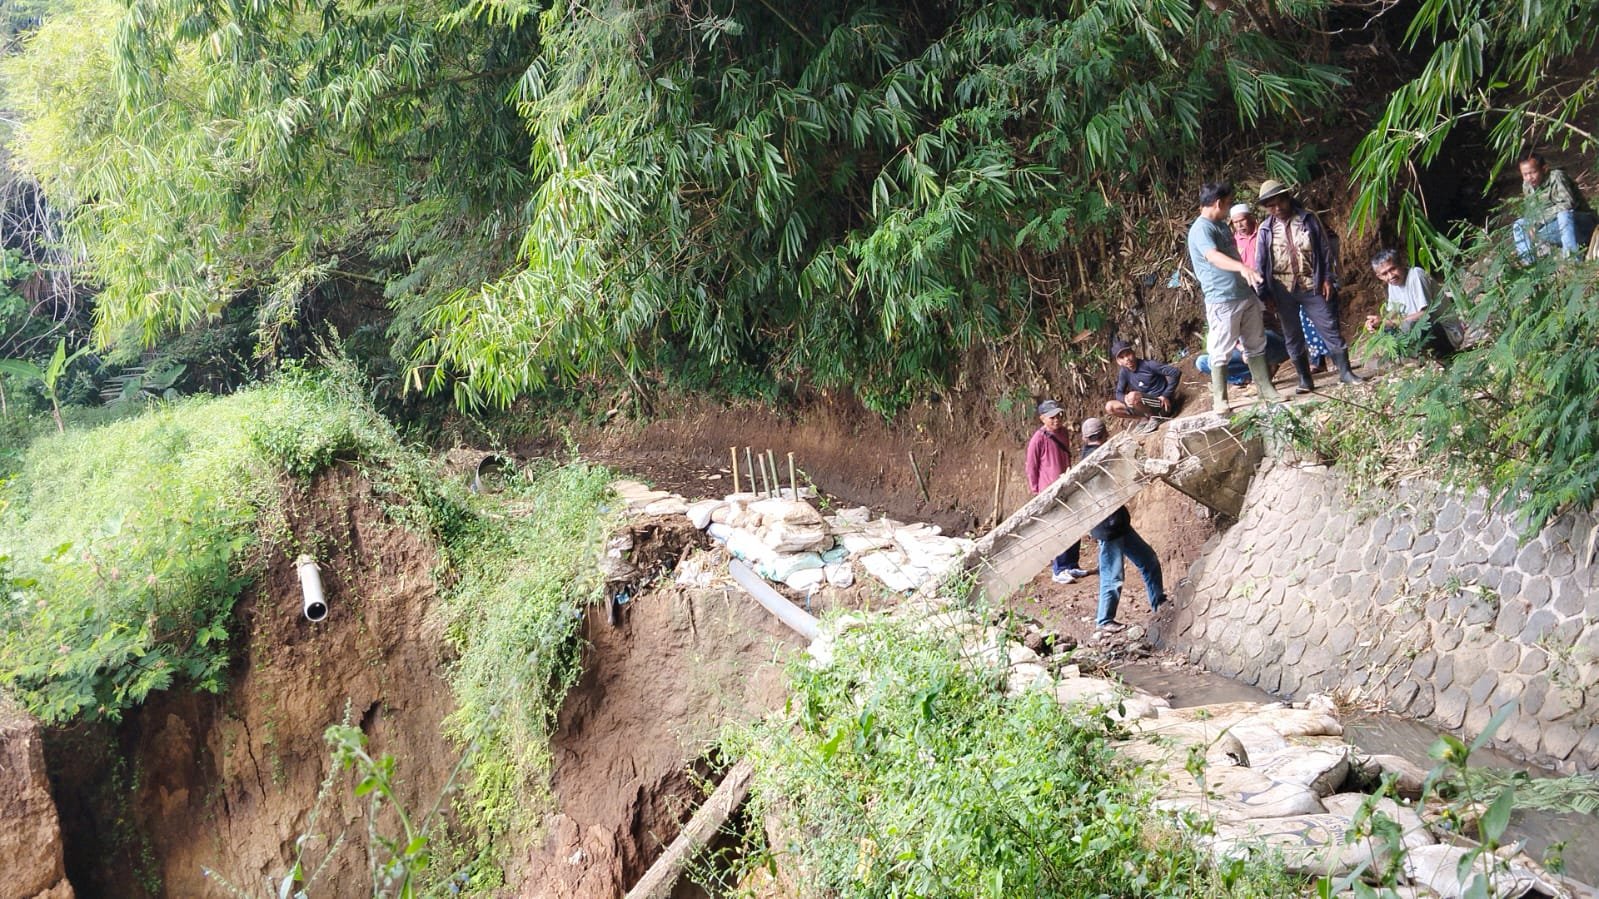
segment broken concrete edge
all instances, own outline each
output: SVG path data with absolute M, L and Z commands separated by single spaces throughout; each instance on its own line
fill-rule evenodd
M 915 594 L 927 598 L 947 592 L 968 593 L 961 581 L 974 582 L 982 578 L 982 568 L 991 567 L 991 560 L 1006 542 L 1019 538 L 1036 521 L 1059 504 L 1062 495 L 1082 489 L 1086 484 L 1103 476 L 1118 462 L 1131 461 L 1136 467 L 1135 484 L 1126 495 L 1130 497 L 1153 478 L 1144 471 L 1145 452 L 1138 435 L 1124 431 L 1114 436 L 1094 453 L 1081 459 L 1063 474 L 976 542 L 942 577 L 929 579 Z M 986 596 L 991 601 L 999 601 L 1004 596 Z

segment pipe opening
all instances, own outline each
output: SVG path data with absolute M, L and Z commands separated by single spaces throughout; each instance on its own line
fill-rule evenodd
M 319 567 L 313 558 L 307 555 L 302 555 L 295 561 L 302 589 L 302 613 L 309 622 L 316 623 L 325 619 L 328 613 L 328 607 L 324 594 Z

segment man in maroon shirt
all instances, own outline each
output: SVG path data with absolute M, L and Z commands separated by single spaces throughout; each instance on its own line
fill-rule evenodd
M 1029 487 L 1035 495 L 1058 479 L 1070 467 L 1071 459 L 1064 423 L 1064 411 L 1058 402 L 1047 398 L 1036 407 L 1041 426 L 1030 438 L 1025 457 L 1025 472 Z M 1052 565 L 1053 579 L 1056 583 L 1069 584 L 1089 573 L 1079 567 L 1081 544 L 1079 540 L 1054 559 Z

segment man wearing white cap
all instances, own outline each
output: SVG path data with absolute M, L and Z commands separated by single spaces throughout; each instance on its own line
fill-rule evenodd
M 1225 359 L 1235 343 L 1242 342 L 1242 354 L 1264 401 L 1279 402 L 1283 399 L 1273 385 L 1265 363 L 1265 334 L 1262 316 L 1263 306 L 1255 290 L 1264 280 L 1255 269 L 1244 264 L 1228 227 L 1222 223 L 1227 219 L 1233 188 L 1228 182 L 1203 184 L 1200 194 L 1201 210 L 1189 230 L 1187 243 L 1191 263 L 1203 293 L 1207 326 L 1207 347 L 1210 358 Z M 1228 415 L 1226 368 L 1218 365 L 1211 372 L 1212 409 L 1219 414 Z

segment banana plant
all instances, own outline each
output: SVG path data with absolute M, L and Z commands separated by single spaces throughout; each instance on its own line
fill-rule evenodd
M 61 414 L 58 391 L 63 377 L 72 363 L 89 352 L 92 348 L 87 345 L 68 355 L 66 348 L 66 341 L 63 337 L 58 343 L 50 362 L 42 368 L 31 361 L 19 359 L 0 359 L 0 373 L 30 381 L 38 381 L 43 387 L 46 395 L 51 403 L 53 416 L 59 432 L 64 432 L 64 423 Z

